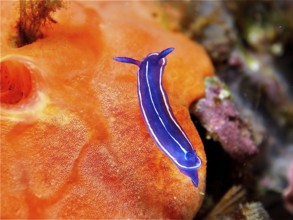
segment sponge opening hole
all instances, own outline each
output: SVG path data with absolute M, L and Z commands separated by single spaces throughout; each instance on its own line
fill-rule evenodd
M 25 101 L 30 96 L 33 87 L 32 76 L 30 68 L 24 63 L 17 60 L 5 60 L 0 62 L 0 91 L 1 89 L 0 102 L 2 104 L 11 105 L 15 105 Z

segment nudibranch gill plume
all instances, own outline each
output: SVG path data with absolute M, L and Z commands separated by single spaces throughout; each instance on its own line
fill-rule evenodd
M 165 153 L 183 174 L 189 176 L 196 187 L 198 186 L 198 170 L 201 165 L 201 160 L 192 145 L 189 139 L 176 119 L 170 106 L 167 95 L 162 84 L 162 79 L 166 62 L 166 56 L 174 50 L 174 48 L 168 48 L 158 53 L 150 53 L 141 61 L 126 57 L 118 57 L 112 58 L 116 61 L 133 64 L 138 66 L 137 85 L 137 89 L 140 108 L 146 125 L 152 137 L 161 150 Z

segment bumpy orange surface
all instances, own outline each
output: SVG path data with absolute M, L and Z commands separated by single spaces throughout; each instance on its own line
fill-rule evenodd
M 17 2 L 1 2 L 1 179 L 1 218 L 192 218 L 200 206 L 204 196 L 206 164 L 205 156 L 202 144 L 188 113 L 189 104 L 203 95 L 203 78 L 213 73 L 213 69 L 207 56 L 201 47 L 191 42 L 183 36 L 163 29 L 152 15 L 152 9 L 145 3 L 109 2 L 70 2 L 54 17 L 58 23 L 49 26 L 46 30 L 44 38 L 20 48 L 12 48 L 9 40 L 13 34 L 13 28 L 18 17 Z M 176 117 L 190 138 L 202 160 L 203 164 L 199 171 L 199 187 L 195 188 L 188 177 L 184 176 L 159 149 L 155 144 L 147 130 L 140 113 L 136 88 L 136 67 L 112 61 L 112 57 L 123 55 L 139 59 L 151 52 L 160 51 L 168 47 L 175 47 L 175 51 L 169 55 L 164 77 L 164 84 Z

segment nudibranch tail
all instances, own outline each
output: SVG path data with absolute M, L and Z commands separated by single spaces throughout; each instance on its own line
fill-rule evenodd
M 194 186 L 197 187 L 198 187 L 198 174 L 197 169 L 181 169 L 180 171 L 184 174 L 190 177 Z
M 137 60 L 131 58 L 125 57 L 114 57 L 113 60 L 120 62 L 132 64 L 139 66 L 141 62 Z
M 192 182 L 196 188 L 197 186 L 198 188 L 198 174 L 196 174 L 197 176 L 197 178 L 193 179 L 192 178 Z
M 158 146 L 171 160 L 183 174 L 187 175 L 192 181 L 195 187 L 198 187 L 199 182 L 198 179 L 198 170 L 201 165 L 201 160 L 184 131 L 176 119 L 168 100 L 168 97 L 163 87 L 162 80 L 165 64 L 166 66 L 166 61 L 165 57 L 172 52 L 175 48 L 168 48 L 158 53 L 150 53 L 141 61 L 125 57 L 115 57 L 114 60 L 121 62 L 138 65 L 139 68 L 137 78 L 137 86 L 138 96 L 141 112 L 150 134 Z

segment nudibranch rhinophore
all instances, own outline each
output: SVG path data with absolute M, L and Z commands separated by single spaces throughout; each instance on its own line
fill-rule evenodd
M 133 64 L 139 67 L 137 79 L 137 89 L 140 107 L 145 123 L 152 137 L 161 150 L 167 155 L 183 174 L 189 176 L 196 187 L 198 186 L 198 170 L 201 165 L 201 160 L 192 145 L 189 139 L 176 119 L 169 104 L 168 97 L 162 85 L 162 79 L 164 70 L 166 63 L 166 56 L 174 50 L 174 48 L 168 48 L 158 53 L 150 53 L 141 61 L 126 57 L 115 57 L 114 60 L 121 62 Z

